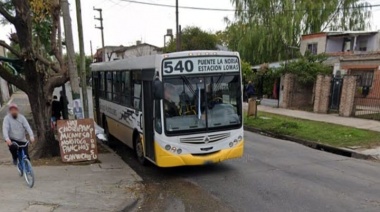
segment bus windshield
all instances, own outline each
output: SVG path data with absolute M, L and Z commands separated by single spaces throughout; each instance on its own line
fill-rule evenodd
M 163 102 L 164 110 L 165 129 L 168 134 L 180 131 L 188 131 L 213 130 L 219 128 L 225 128 L 241 126 L 242 115 L 241 106 L 241 99 L 240 74 L 219 74 L 211 76 L 177 76 L 164 79 L 164 98 Z

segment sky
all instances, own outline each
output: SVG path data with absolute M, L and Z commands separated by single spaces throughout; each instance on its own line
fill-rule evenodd
M 99 21 L 94 20 L 94 16 L 99 16 L 98 12 L 93 10 L 93 7 L 102 8 L 103 12 L 105 45 L 123 45 L 125 46 L 135 44 L 137 40 L 161 47 L 163 46 L 164 38 L 167 29 L 171 28 L 175 34 L 175 8 L 170 8 L 160 7 L 124 2 L 121 0 L 82 0 L 82 14 L 84 31 L 85 49 L 87 55 L 90 55 L 90 41 L 92 41 L 94 54 L 96 49 L 101 47 L 101 33 L 99 29 L 95 29 L 95 25 L 100 26 Z M 189 26 L 198 26 L 207 31 L 214 31 L 225 29 L 224 17 L 229 16 L 232 20 L 235 12 L 215 12 L 181 9 L 179 11 L 179 21 L 182 27 Z M 191 6 L 204 7 L 233 9 L 232 5 L 229 0 L 179 0 L 179 5 L 184 6 Z M 76 17 L 75 6 L 75 0 L 69 0 L 70 4 L 71 14 L 74 36 L 74 44 L 78 52 L 78 41 Z M 0 40 L 4 40 L 8 41 L 7 36 L 12 29 L 9 27 L 0 26 Z M 174 5 L 176 0 L 139 0 L 137 1 Z
M 98 12 L 93 10 L 93 7 L 102 8 L 103 12 L 104 25 L 105 45 L 122 45 L 126 46 L 135 44 L 137 40 L 162 47 L 163 45 L 163 39 L 167 29 L 172 29 L 175 34 L 175 8 L 171 8 L 143 5 L 127 2 L 120 0 L 82 0 L 82 14 L 84 31 L 85 49 L 87 55 L 91 54 L 90 41 L 92 41 L 93 51 L 95 54 L 96 49 L 101 47 L 101 35 L 100 30 L 95 28 L 95 25 L 99 26 L 99 21 L 94 20 L 94 16 L 99 16 Z M 205 30 L 213 32 L 224 29 L 226 25 L 224 21 L 225 16 L 232 20 L 234 17 L 234 12 L 205 11 L 199 10 L 179 9 L 179 21 L 183 28 L 187 26 L 197 26 Z M 179 6 L 189 6 L 228 9 L 234 9 L 230 0 L 179 0 Z M 75 0 L 69 0 L 74 36 L 74 44 L 78 52 L 78 40 L 75 7 Z M 376 30 L 380 29 L 380 6 L 373 9 L 373 17 L 371 21 L 372 30 Z M 16 31 L 10 26 L 0 26 L 0 40 L 9 41 L 7 37 L 11 31 Z M 166 4 L 174 5 L 176 0 L 136 0 L 143 2 Z M 380 0 L 367 0 L 372 4 L 380 4 Z

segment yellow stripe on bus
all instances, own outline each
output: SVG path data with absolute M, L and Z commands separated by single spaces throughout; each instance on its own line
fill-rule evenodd
M 163 148 L 155 141 L 156 162 L 157 166 L 162 167 L 173 167 L 177 166 L 196 165 L 202 165 L 214 163 L 218 163 L 225 160 L 229 159 L 238 158 L 242 157 L 244 150 L 244 139 L 236 146 L 232 148 L 227 149 L 223 149 L 215 153 L 207 155 L 201 156 L 195 156 L 191 154 L 187 154 L 179 155 L 169 152 Z

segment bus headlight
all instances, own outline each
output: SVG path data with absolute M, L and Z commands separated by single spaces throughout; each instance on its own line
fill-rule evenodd
M 174 146 L 172 146 L 168 144 L 165 146 L 165 150 L 166 150 L 173 153 L 180 154 L 183 152 L 181 148 L 178 148 Z
M 243 140 L 243 138 L 240 134 L 236 139 L 232 140 L 234 141 L 229 143 L 229 147 L 233 148 L 231 147 L 233 147 Z
M 171 146 L 170 145 L 166 145 L 165 148 L 168 152 L 171 148 Z

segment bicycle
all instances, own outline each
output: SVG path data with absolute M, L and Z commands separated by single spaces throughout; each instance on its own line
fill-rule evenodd
M 33 169 L 31 163 L 27 157 L 25 153 L 24 148 L 30 143 L 28 142 L 24 145 L 19 145 L 18 143 L 14 142 L 12 142 L 12 144 L 17 146 L 18 150 L 18 158 L 17 169 L 19 173 L 20 177 L 24 176 L 26 182 L 29 187 L 32 188 L 34 185 L 34 174 Z

